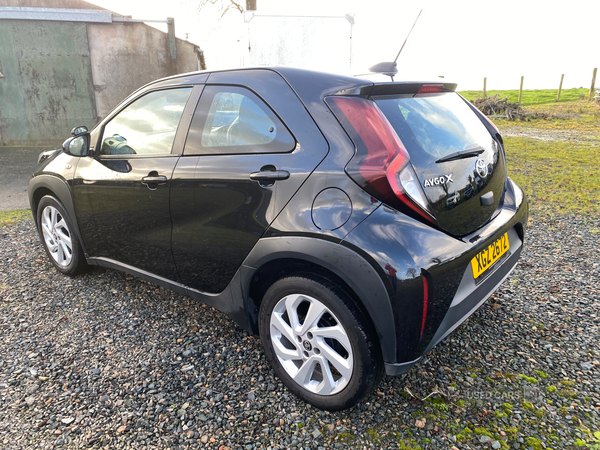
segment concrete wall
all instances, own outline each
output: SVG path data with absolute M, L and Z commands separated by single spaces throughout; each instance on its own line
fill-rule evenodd
M 85 24 L 11 20 L 0 20 L 0 71 L 4 76 L 0 81 L 0 141 L 7 145 L 43 145 L 50 143 L 56 144 L 67 138 L 72 127 L 78 124 L 90 126 L 96 123 L 97 118 Z
M 170 56 L 168 35 L 142 23 L 120 23 L 118 24 L 87 24 L 87 33 L 90 47 L 91 67 L 94 82 L 95 98 L 98 115 L 101 119 L 127 96 L 140 87 L 154 80 L 170 75 L 198 70 L 198 59 L 195 45 L 177 39 L 176 61 L 172 61 Z
M 59 22 L 47 20 L 16 20 L 0 19 L 0 72 L 5 76 L 0 78 L 0 145 L 12 145 L 27 146 L 60 144 L 68 137 L 72 128 L 79 125 L 93 126 L 128 95 L 149 82 L 166 76 L 198 70 L 197 46 L 176 38 L 176 59 L 169 53 L 169 35 L 142 23 L 120 22 L 107 23 Z M 0 6 L 91 9 L 99 8 L 80 0 L 0 0 Z

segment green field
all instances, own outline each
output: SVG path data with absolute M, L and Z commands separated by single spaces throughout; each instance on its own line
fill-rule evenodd
M 558 89 L 545 89 L 543 90 L 523 90 L 522 95 L 522 106 L 554 103 L 556 100 Z M 563 89 L 561 93 L 560 103 L 578 100 L 582 100 L 589 97 L 589 89 L 585 88 L 575 88 L 573 89 Z M 515 90 L 487 90 L 487 97 L 497 95 L 501 98 L 508 96 L 508 102 L 518 103 L 519 89 Z M 458 91 L 462 96 L 471 101 L 482 97 L 482 91 Z
M 554 215 L 564 213 L 587 215 L 598 215 L 600 211 L 600 153 L 597 147 L 591 150 L 586 144 L 515 137 L 504 137 L 509 175 L 520 185 L 529 197 L 532 214 Z

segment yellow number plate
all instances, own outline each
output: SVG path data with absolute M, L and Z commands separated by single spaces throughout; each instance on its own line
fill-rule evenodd
M 475 256 L 471 261 L 474 279 L 477 278 L 490 267 L 504 254 L 509 250 L 509 241 L 506 233 L 492 243 Z

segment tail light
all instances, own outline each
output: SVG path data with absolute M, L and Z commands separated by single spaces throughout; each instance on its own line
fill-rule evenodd
M 336 115 L 356 145 L 358 151 L 346 168 L 346 172 L 366 191 L 379 200 L 399 210 L 409 210 L 431 223 L 435 221 L 429 209 L 429 205 L 411 165 L 408 152 L 388 120 L 374 102 L 358 97 L 331 97 Z

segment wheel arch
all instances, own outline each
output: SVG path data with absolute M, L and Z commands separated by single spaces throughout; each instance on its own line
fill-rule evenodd
M 66 181 L 58 177 L 46 174 L 42 174 L 32 178 L 29 183 L 29 200 L 36 228 L 38 228 L 37 217 L 37 208 L 40 201 L 45 195 L 50 195 L 57 199 L 66 210 L 73 225 L 84 253 L 87 257 L 87 252 L 79 228 L 74 206 L 71 190 Z
M 247 300 L 246 304 L 248 327 L 252 332 L 257 332 L 258 309 L 264 293 L 277 280 L 287 276 L 310 274 L 327 280 L 334 283 L 347 294 L 363 313 L 377 336 L 384 362 L 395 362 L 396 348 L 396 335 L 394 317 L 387 288 L 373 265 L 353 250 L 337 243 L 316 238 L 306 237 L 261 238 L 244 262 L 241 280 L 242 295 Z

